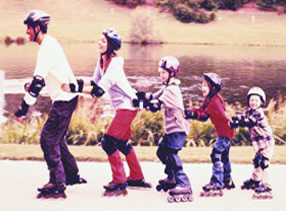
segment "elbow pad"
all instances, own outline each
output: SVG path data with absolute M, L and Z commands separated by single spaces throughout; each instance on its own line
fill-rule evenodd
M 93 87 L 91 91 L 91 96 L 94 97 L 98 97 L 96 98 L 100 97 L 105 93 L 103 89 L 97 85 L 94 81 L 91 81 L 91 86 Z
M 45 83 L 44 78 L 38 75 L 34 76 L 34 77 L 30 86 L 28 92 L 32 97 L 37 97 L 42 89 L 45 85 Z

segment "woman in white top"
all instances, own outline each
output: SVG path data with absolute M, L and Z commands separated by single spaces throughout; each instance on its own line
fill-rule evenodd
M 136 90 L 132 89 L 126 77 L 123 67 L 124 63 L 124 59 L 118 56 L 115 51 L 119 50 L 121 46 L 121 40 L 119 34 L 114 29 L 108 28 L 103 31 L 101 38 L 98 43 L 99 47 L 100 58 L 98 59 L 94 74 L 91 83 L 90 81 L 91 86 L 87 86 L 83 88 L 83 92 L 89 93 L 94 97 L 101 97 L 106 92 L 108 92 L 113 106 L 116 111 L 116 114 L 102 140 L 102 148 L 107 153 L 112 172 L 112 181 L 103 187 L 107 190 L 104 195 L 127 194 L 126 185 L 130 186 L 151 187 L 151 185 L 145 182 L 143 174 L 134 150 L 128 141 L 132 136 L 131 124 L 137 113 L 137 109 L 133 107 L 132 99 L 136 98 Z M 126 177 L 122 160 L 120 156 L 119 151 L 125 155 L 130 171 L 129 177 Z M 78 86 L 82 86 L 80 82 Z M 71 85 L 71 91 L 73 85 Z

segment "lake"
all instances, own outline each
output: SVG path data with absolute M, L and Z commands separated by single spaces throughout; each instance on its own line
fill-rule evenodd
M 118 53 L 125 58 L 125 72 L 132 86 L 137 90 L 154 92 L 159 88 L 161 84 L 157 69 L 158 62 L 161 57 L 167 55 L 173 55 L 179 59 L 181 67 L 178 77 L 181 81 L 181 87 L 185 101 L 192 100 L 197 104 L 202 101 L 202 97 L 200 89 L 202 78 L 202 74 L 206 72 L 214 72 L 220 75 L 223 80 L 223 86 L 221 93 L 227 103 L 232 103 L 239 102 L 246 106 L 246 95 L 249 88 L 253 86 L 260 86 L 265 90 L 267 97 L 267 101 L 276 97 L 278 93 L 285 95 L 286 91 L 286 86 L 285 82 L 286 74 L 286 48 L 284 47 L 215 46 L 209 45 L 178 45 L 140 46 L 123 43 L 122 49 Z M 10 111 L 17 108 L 21 95 L 18 94 L 23 92 L 23 84 L 31 79 L 35 66 L 37 53 L 39 46 L 34 43 L 29 43 L 20 46 L 15 44 L 7 46 L 2 43 L 0 46 L 0 70 L 5 70 L 5 89 L 6 109 Z M 84 76 L 88 77 L 92 76 L 98 56 L 97 49 L 97 42 L 61 42 L 71 66 L 76 76 Z M 42 106 L 45 106 L 46 100 Z

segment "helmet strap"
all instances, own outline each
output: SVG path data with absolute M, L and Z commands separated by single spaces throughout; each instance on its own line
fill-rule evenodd
M 34 40 L 32 41 L 37 42 L 38 34 L 39 36 L 40 31 L 37 32 L 36 29 L 37 26 L 33 26 L 34 36 Z

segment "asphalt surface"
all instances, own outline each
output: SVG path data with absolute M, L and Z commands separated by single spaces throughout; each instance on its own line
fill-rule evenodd
M 67 199 L 36 199 L 37 189 L 48 181 L 48 171 L 45 162 L 35 161 L 10 161 L 2 160 L 0 163 L 1 174 L 0 175 L 0 211 L 7 211 L 17 210 L 26 211 L 43 211 L 47 210 L 51 211 L 64 210 L 68 211 L 73 210 L 89 211 L 90 210 L 110 210 L 135 211 L 139 210 L 150 211 L 187 210 L 236 211 L 234 210 L 269 211 L 282 211 L 286 210 L 285 206 L 286 196 L 285 192 L 286 188 L 286 165 L 271 165 L 270 175 L 269 175 L 273 191 L 273 200 L 256 200 L 252 199 L 253 192 L 249 191 L 243 191 L 239 188 L 244 181 L 250 177 L 252 169 L 251 165 L 232 164 L 232 176 L 237 188 L 231 191 L 224 191 L 224 196 L 216 198 L 204 198 L 200 197 L 201 187 L 207 183 L 211 175 L 211 164 L 185 164 L 184 169 L 190 179 L 194 193 L 194 202 L 168 203 L 167 200 L 168 193 L 162 192 L 157 192 L 155 188 L 158 180 L 165 177 L 163 165 L 157 162 L 141 162 L 142 168 L 147 182 L 152 182 L 153 189 L 128 189 L 128 195 L 116 197 L 103 197 L 103 185 L 108 183 L 111 179 L 111 172 L 109 164 L 104 162 L 100 163 L 96 162 L 78 162 L 81 176 L 88 180 L 88 184 L 69 186 L 66 191 Z M 129 168 L 125 168 L 127 172 Z

